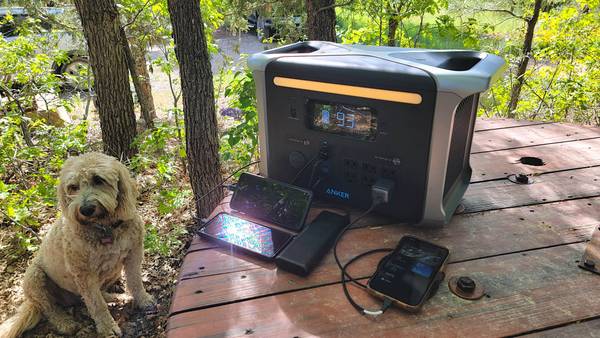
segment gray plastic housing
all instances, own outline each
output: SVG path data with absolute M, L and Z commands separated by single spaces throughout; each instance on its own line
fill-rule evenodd
M 248 65 L 252 69 L 256 86 L 259 127 L 260 169 L 262 175 L 269 177 L 269 147 L 283 140 L 270 140 L 267 127 L 268 119 L 267 103 L 268 97 L 265 71 L 270 63 L 280 59 L 289 60 L 288 58 L 319 57 L 324 59 L 342 56 L 359 56 L 379 59 L 375 63 L 381 65 L 382 61 L 406 66 L 426 72 L 435 82 L 436 94 L 428 158 L 425 199 L 423 206 L 422 217 L 418 224 L 439 226 L 448 223 L 466 191 L 472 172 L 468 160 L 479 94 L 490 88 L 491 84 L 500 77 L 506 65 L 502 58 L 488 53 L 462 50 L 431 50 L 376 46 L 348 45 L 318 41 L 308 41 L 289 45 L 254 54 L 248 60 Z M 448 186 L 447 175 L 456 114 L 458 109 L 464 109 L 469 112 L 470 120 L 464 121 L 468 125 L 465 134 L 463 153 L 458 155 L 464 157 L 465 166 L 456 181 L 452 183 L 452 188 Z M 331 79 L 332 82 L 343 84 L 344 78 Z M 375 82 L 372 87 L 378 87 Z

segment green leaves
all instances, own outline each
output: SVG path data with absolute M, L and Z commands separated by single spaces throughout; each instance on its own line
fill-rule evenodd
M 571 121 L 588 124 L 600 124 L 600 82 L 600 68 L 598 63 L 600 59 L 600 44 L 597 37 L 600 36 L 600 20 L 598 20 L 599 2 L 595 1 L 573 1 L 553 7 L 542 13 L 535 32 L 529 66 L 524 76 L 525 82 L 515 114 L 517 118 L 556 121 Z M 514 79 L 514 68 L 521 55 L 523 32 L 511 34 L 505 45 L 496 51 L 504 56 L 513 69 L 506 73 L 506 77 L 485 94 L 480 101 L 483 107 L 480 114 L 505 116 L 507 104 L 510 99 L 509 91 Z
M 169 230 L 166 234 L 161 234 L 157 226 L 151 223 L 147 223 L 145 226 L 146 230 L 144 241 L 144 248 L 151 254 L 159 254 L 163 256 L 169 256 L 173 250 L 175 250 L 182 243 L 180 239 L 187 233 L 185 226 L 180 224 L 173 225 L 173 228 Z
M 230 104 L 230 108 L 221 110 L 222 116 L 224 111 L 237 109 L 241 115 L 237 120 L 231 117 L 232 126 L 226 129 L 221 136 L 221 156 L 225 162 L 232 162 L 237 166 L 246 164 L 258 157 L 258 118 L 256 107 L 255 86 L 251 71 L 247 67 L 245 69 L 233 72 L 232 76 L 225 90 L 225 97 L 229 99 Z
M 17 228 L 18 242 L 26 252 L 37 249 L 37 239 L 25 228 L 35 231 L 40 225 L 39 220 L 55 213 L 57 176 L 64 160 L 71 154 L 78 154 L 88 150 L 87 137 L 87 123 L 82 123 L 76 126 L 56 127 L 46 124 L 41 120 L 36 121 L 29 124 L 30 132 L 34 141 L 34 146 L 27 146 L 24 141 L 21 126 L 22 117 L 14 105 L 8 105 L 1 108 L 8 109 L 7 115 L 0 117 L 0 224 L 12 225 Z

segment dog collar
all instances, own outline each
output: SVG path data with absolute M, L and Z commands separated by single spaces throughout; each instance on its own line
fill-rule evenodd
M 92 223 L 93 226 L 99 230 L 100 230 L 101 235 L 100 240 L 101 244 L 105 245 L 112 244 L 113 242 L 113 233 L 112 235 L 113 230 L 122 224 L 124 222 L 121 220 L 119 220 L 113 224 L 109 226 L 106 226 L 99 223 Z

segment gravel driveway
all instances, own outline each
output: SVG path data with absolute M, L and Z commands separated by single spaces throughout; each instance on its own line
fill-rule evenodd
M 273 48 L 277 45 L 273 44 L 264 44 L 259 41 L 255 33 L 242 33 L 235 35 L 223 29 L 218 29 L 214 35 L 214 41 L 219 48 L 219 52 L 211 56 L 211 61 L 213 77 L 217 77 L 220 71 L 224 65 L 229 64 L 236 66 L 241 66 L 239 62 L 243 54 L 251 54 Z M 167 75 L 155 68 L 151 76 L 151 83 L 156 109 L 165 111 L 171 107 L 173 100 Z M 162 56 L 162 52 L 156 46 L 149 51 L 149 61 Z M 173 71 L 173 78 L 179 79 L 178 68 Z M 225 63 L 227 58 L 231 63 Z M 175 89 L 179 90 L 178 83 Z

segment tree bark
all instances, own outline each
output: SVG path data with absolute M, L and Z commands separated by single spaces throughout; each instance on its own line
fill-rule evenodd
M 398 26 L 398 21 L 396 17 L 392 16 L 388 18 L 388 38 L 387 45 L 390 46 L 396 46 L 396 34 Z
M 222 189 L 217 189 L 203 198 L 200 198 L 221 181 L 219 155 L 218 131 L 215 110 L 213 80 L 201 14 L 199 0 L 168 0 L 168 7 L 171 19 L 175 44 L 175 53 L 179 63 L 186 134 L 186 140 L 189 175 L 196 202 L 197 213 L 198 217 L 206 217 L 223 197 Z
M 148 72 L 146 53 L 145 49 L 135 44 L 131 45 L 131 49 L 134 59 L 135 66 L 140 82 L 140 93 L 138 93 L 138 99 L 140 104 L 142 115 L 146 120 L 147 117 L 151 121 L 157 118 L 156 112 L 153 99 L 152 89 L 150 81 L 150 76 Z
M 336 35 L 335 28 L 336 18 L 334 5 L 336 0 L 306 0 L 307 18 L 307 24 L 306 22 L 308 37 L 309 40 L 316 40 L 336 42 Z
M 75 5 L 80 17 L 85 37 L 87 41 L 90 63 L 94 76 L 94 87 L 96 95 L 96 105 L 99 116 L 105 153 L 116 157 L 122 160 L 130 158 L 136 151 L 132 145 L 136 132 L 136 126 L 132 95 L 130 90 L 128 69 L 125 52 L 122 46 L 120 32 L 121 28 L 118 11 L 114 0 L 99 0 L 95 1 L 75 0 Z
M 510 101 L 508 107 L 508 117 L 513 119 L 516 115 L 515 111 L 517 107 L 521 90 L 525 80 L 524 76 L 527 69 L 528 63 L 531 56 L 531 52 L 535 27 L 538 20 L 542 2 L 542 0 L 535 0 L 533 14 L 527 21 L 527 28 L 523 46 L 522 57 L 519 63 L 516 75 L 516 80 L 511 90 Z
M 153 128 L 153 118 L 150 117 L 151 115 L 148 105 L 148 101 L 153 99 L 146 96 L 143 88 L 142 79 L 139 73 L 139 69 L 136 64 L 136 60 L 133 53 L 124 29 L 121 27 L 120 32 L 122 46 L 125 52 L 127 65 L 135 90 L 138 101 L 140 105 L 141 116 L 144 120 L 145 128 Z M 152 112 L 154 109 L 152 101 Z

